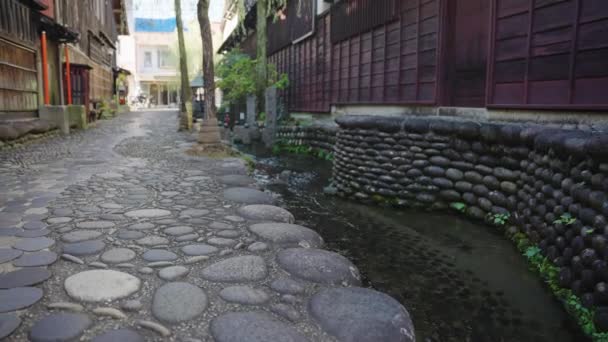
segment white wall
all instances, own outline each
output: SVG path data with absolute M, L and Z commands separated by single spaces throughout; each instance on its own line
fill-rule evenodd
M 323 0 L 317 0 L 317 14 L 321 14 L 323 13 L 331 7 L 331 3 L 328 3 Z

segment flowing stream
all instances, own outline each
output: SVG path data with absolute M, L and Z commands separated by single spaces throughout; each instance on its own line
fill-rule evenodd
M 330 183 L 331 163 L 304 156 L 284 155 L 276 157 L 259 147 L 241 149 L 256 156 L 255 178 L 282 196 L 286 208 L 294 214 L 299 223 L 315 230 L 325 239 L 328 248 L 346 256 L 358 266 L 364 278 L 364 285 L 389 294 L 406 306 L 414 321 L 418 342 L 461 342 L 539 341 L 547 342 L 587 341 L 573 321 L 549 292 L 537 275 L 530 271 L 526 261 L 503 235 L 494 228 L 474 223 L 449 213 L 401 210 L 364 205 L 323 194 L 323 187 Z

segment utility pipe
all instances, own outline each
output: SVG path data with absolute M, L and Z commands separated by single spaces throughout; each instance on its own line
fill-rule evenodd
M 47 39 L 46 32 L 43 30 L 41 38 L 42 60 L 43 83 L 44 105 L 49 105 L 50 103 L 49 83 L 48 74 L 48 70 L 47 47 Z
M 72 105 L 72 97 L 71 76 L 71 71 L 69 54 L 68 43 L 64 44 L 64 50 L 66 62 L 66 81 L 67 99 L 67 103 L 68 105 Z

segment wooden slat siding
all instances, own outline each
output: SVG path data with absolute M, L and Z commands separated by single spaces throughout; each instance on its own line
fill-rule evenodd
M 330 11 L 332 18 L 331 37 L 332 43 L 336 43 L 351 37 L 361 34 L 396 18 L 398 11 L 396 11 L 398 0 L 344 0 L 332 6 Z
M 0 38 L 0 119 L 3 112 L 32 112 L 36 110 L 38 106 L 38 85 L 36 65 L 36 56 L 35 51 L 22 47 Z
M 524 1 L 520 0 L 494 0 L 495 16 L 492 29 L 492 43 L 494 47 L 494 55 L 490 61 L 492 70 L 489 79 L 488 106 L 510 108 L 573 109 L 608 109 L 608 100 L 605 95 L 605 89 L 608 89 L 608 55 L 608 2 L 601 0 Z
M 37 41 L 37 35 L 35 23 L 31 9 L 23 4 L 16 0 L 2 0 L 0 3 L 0 37 L 3 37 L 7 39 L 29 47 L 34 47 Z

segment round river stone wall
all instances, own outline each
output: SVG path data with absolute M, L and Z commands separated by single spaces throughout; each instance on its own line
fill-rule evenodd
M 571 289 L 587 307 L 595 307 L 599 310 L 608 310 L 608 223 L 608 133 L 560 129 L 540 125 L 465 121 L 451 118 L 354 116 L 343 116 L 336 120 L 340 128 L 334 149 L 334 186 L 338 195 L 365 202 L 387 204 L 403 207 L 434 209 L 458 208 L 471 218 L 489 221 L 501 215 L 506 215 L 514 226 L 508 229 L 510 234 L 521 233 L 538 246 L 544 255 L 560 269 L 559 280 L 562 287 Z M 608 330 L 608 322 L 595 321 L 601 330 Z

